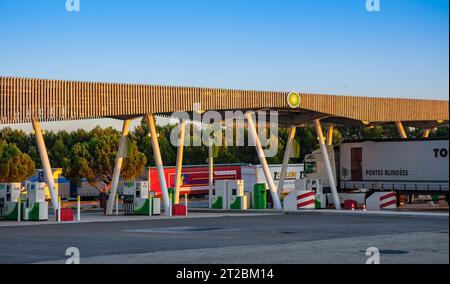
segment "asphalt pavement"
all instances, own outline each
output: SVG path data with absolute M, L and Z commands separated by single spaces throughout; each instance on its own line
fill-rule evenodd
M 367 260 L 366 251 L 369 247 L 376 247 L 381 252 L 381 263 L 449 263 L 448 216 L 390 216 L 355 214 L 308 213 L 296 215 L 272 214 L 247 215 L 243 214 L 218 215 L 210 214 L 201 218 L 192 217 L 187 219 L 119 220 L 112 222 L 91 222 L 87 223 L 0 227 L 0 263 L 64 263 L 67 258 L 66 251 L 69 247 L 75 247 L 80 250 L 81 263 L 247 263 L 251 264 L 270 263 L 363 263 Z

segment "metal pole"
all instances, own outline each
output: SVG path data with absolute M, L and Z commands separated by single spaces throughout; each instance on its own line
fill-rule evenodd
M 148 216 L 151 217 L 153 212 L 152 213 L 153 209 L 152 202 L 153 198 L 154 197 L 150 194 L 149 193 L 148 200 Z
M 292 154 L 292 146 L 295 136 L 296 131 L 296 127 L 295 126 L 291 126 L 289 135 L 284 156 L 280 179 L 278 186 L 278 194 L 279 198 L 281 198 L 284 185 L 287 171 L 288 170 L 289 162 L 290 159 Z
M 332 170 L 330 161 L 328 153 L 328 149 L 326 145 L 321 125 L 320 120 L 315 120 L 314 122 L 316 133 L 317 133 L 322 154 L 329 182 L 332 193 L 334 203 L 337 210 L 341 210 L 341 206 L 339 196 L 337 191 L 336 184 Z
M 114 203 L 117 191 L 123 161 L 126 155 L 126 146 L 127 138 L 131 121 L 127 119 L 123 123 L 122 136 L 119 142 L 119 147 L 116 160 L 113 174 L 112 183 L 110 190 L 109 195 L 107 206 L 106 215 L 112 215 L 113 213 Z
M 246 116 L 248 123 L 249 132 L 256 146 L 256 150 L 265 175 L 266 180 L 268 184 L 274 204 L 274 209 L 282 210 L 281 203 L 277 193 L 277 189 L 274 183 L 263 149 L 259 138 L 257 132 L 255 124 L 251 113 L 247 113 Z
M 116 195 L 115 202 L 115 215 L 118 216 L 119 214 L 119 195 Z
M 19 222 L 21 222 L 21 198 L 19 195 L 18 200 L 18 207 L 17 205 L 18 211 L 17 215 L 18 221 Z
M 80 222 L 81 218 L 81 197 L 79 196 L 77 196 L 77 221 Z
M 208 157 L 209 168 L 209 208 L 212 208 L 212 200 L 214 181 L 214 166 L 213 149 L 211 141 L 210 140 L 209 151 L 209 159 Z
M 55 189 L 55 185 L 53 177 L 52 169 L 50 163 L 42 132 L 39 121 L 33 119 L 32 123 L 36 138 L 37 145 L 40 156 L 42 163 L 43 168 L 48 187 L 50 192 L 52 205 L 55 213 L 58 208 L 58 196 Z
M 185 200 L 186 215 L 187 217 L 188 215 L 188 195 L 189 194 L 185 193 L 185 198 L 184 202 Z
M 333 138 L 334 126 L 332 125 L 330 125 L 328 130 L 327 137 L 327 144 L 328 146 L 332 146 L 333 144 Z
M 172 199 L 173 197 L 172 192 L 169 197 L 170 198 L 169 201 L 169 216 L 172 216 Z
M 175 198 L 174 202 L 175 204 L 179 204 L 180 196 L 180 191 L 182 180 L 182 172 L 183 158 L 184 144 L 185 136 L 186 122 L 183 118 L 180 122 L 179 131 L 179 139 L 177 155 L 176 167 L 175 188 Z
M 403 125 L 402 122 L 398 121 L 395 122 L 395 123 L 400 135 L 402 139 L 407 139 L 408 137 L 405 130 Z
M 161 156 L 158 139 L 156 130 L 156 126 L 154 116 L 151 114 L 147 114 L 146 116 L 150 131 L 151 139 L 152 146 L 154 154 L 155 162 L 157 169 L 159 180 L 163 198 L 164 205 L 165 211 L 166 209 L 165 215 L 170 216 L 171 215 L 169 197 L 167 185 L 164 172 L 164 168 Z

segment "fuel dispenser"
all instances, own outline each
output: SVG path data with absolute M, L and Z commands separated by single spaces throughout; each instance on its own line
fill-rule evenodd
M 245 195 L 244 188 L 244 181 L 242 180 L 230 180 L 228 181 L 227 182 L 227 194 L 228 200 L 227 204 L 229 210 L 246 210 L 247 208 L 247 196 Z
M 18 201 L 21 196 L 21 183 L 4 183 L 0 185 L 0 218 L 6 220 L 17 220 L 19 215 L 19 203 Z
M 147 180 L 142 182 L 137 182 L 135 183 L 136 191 L 134 203 L 134 214 L 137 215 L 152 215 L 151 202 L 149 198 L 149 188 Z
M 253 197 L 252 205 L 253 203 L 253 209 L 267 209 L 267 197 L 266 184 L 264 183 L 259 183 L 261 184 L 256 184 L 254 185 L 252 199 Z
M 45 189 L 46 191 L 46 184 L 37 182 L 28 182 L 27 185 L 27 197 L 24 209 L 23 219 L 27 221 L 44 221 L 48 220 L 48 204 L 45 198 L 46 194 Z
M 227 185 L 227 181 L 223 180 L 216 180 L 215 183 L 215 188 L 213 189 L 212 196 L 212 209 L 219 209 L 224 210 L 228 208 L 227 201 L 228 201 L 227 192 L 228 192 Z
M 323 192 L 323 188 L 322 181 L 317 179 L 310 179 L 312 180 L 307 179 L 306 182 L 306 186 L 307 190 L 311 190 L 315 192 L 315 205 L 316 209 L 324 209 L 327 207 L 326 200 L 326 196 Z
M 145 215 L 147 216 L 152 215 L 151 201 L 149 198 L 149 189 L 147 181 L 124 181 L 124 209 L 125 215 Z
M 144 216 L 161 215 L 161 198 L 155 198 L 156 194 L 149 195 L 149 186 L 147 181 L 129 181 L 124 183 L 124 209 L 125 215 L 146 215 Z
M 124 215 L 134 215 L 134 207 L 135 189 L 134 182 L 129 182 L 125 181 L 123 187 L 123 205 Z

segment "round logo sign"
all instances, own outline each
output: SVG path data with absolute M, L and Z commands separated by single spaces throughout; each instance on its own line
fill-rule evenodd
M 298 108 L 300 105 L 301 100 L 300 97 L 299 93 L 295 92 L 290 92 L 287 97 L 287 101 L 289 106 L 292 108 Z

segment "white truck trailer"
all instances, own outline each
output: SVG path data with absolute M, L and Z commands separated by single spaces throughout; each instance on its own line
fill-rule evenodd
M 242 166 L 242 178 L 245 183 L 245 192 L 253 192 L 253 186 L 258 183 L 266 183 L 266 180 L 262 166 L 258 165 L 253 165 L 249 166 Z M 288 167 L 283 188 L 283 193 L 287 194 L 291 192 L 295 189 L 295 181 L 299 179 L 303 178 L 304 166 L 303 164 L 292 164 L 288 166 Z M 278 184 L 281 178 L 282 165 L 269 165 L 270 172 L 274 181 L 275 186 L 278 187 Z
M 336 147 L 329 146 L 328 151 L 336 183 L 340 192 L 351 192 L 364 189 L 370 192 L 385 191 L 392 191 L 403 194 L 421 194 L 428 195 L 437 194 L 446 195 L 448 202 L 449 182 L 449 139 L 416 139 L 414 140 L 381 140 L 347 141 Z M 329 183 L 326 173 L 323 159 L 319 149 L 305 158 L 305 176 L 309 179 L 322 179 L 325 189 L 329 188 Z

